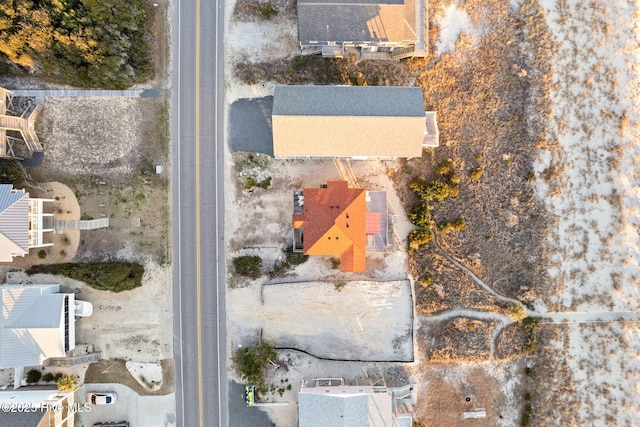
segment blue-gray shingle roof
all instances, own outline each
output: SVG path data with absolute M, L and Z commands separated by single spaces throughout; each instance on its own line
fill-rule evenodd
M 422 88 L 416 87 L 362 86 L 301 86 L 276 86 L 274 98 L 273 115 L 342 116 L 414 117 L 425 117 Z

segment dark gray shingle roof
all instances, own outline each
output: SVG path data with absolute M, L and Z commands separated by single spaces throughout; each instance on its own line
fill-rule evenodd
M 398 0 L 378 2 L 367 0 L 353 0 L 349 1 L 329 0 L 299 0 L 297 4 L 298 18 L 298 32 L 299 40 L 305 44 L 310 41 L 325 42 L 329 41 L 342 42 L 397 42 L 409 40 L 417 40 L 415 0 Z

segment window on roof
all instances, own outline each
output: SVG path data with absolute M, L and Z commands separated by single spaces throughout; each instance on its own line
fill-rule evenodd
M 349 219 L 349 215 L 347 212 L 346 217 L 348 219 Z

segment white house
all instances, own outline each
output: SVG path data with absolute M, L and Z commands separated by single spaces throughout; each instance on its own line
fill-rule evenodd
M 0 262 L 12 262 L 14 257 L 27 255 L 30 248 L 37 248 L 51 246 L 53 244 L 44 242 L 44 233 L 53 232 L 53 214 L 44 212 L 46 202 L 53 202 L 53 199 L 30 198 L 24 189 L 14 189 L 11 184 L 0 184 Z
M 42 365 L 48 358 L 62 358 L 75 348 L 75 295 L 71 293 L 61 293 L 60 285 L 56 284 L 36 285 L 27 285 L 5 284 L 0 287 L 0 293 L 2 304 L 2 315 L 0 319 L 0 369 Z

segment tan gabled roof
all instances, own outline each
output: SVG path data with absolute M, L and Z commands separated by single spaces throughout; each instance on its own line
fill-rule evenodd
M 272 121 L 273 127 L 274 157 L 416 157 L 422 156 L 425 119 L 417 117 L 383 117 L 361 116 L 338 117 L 326 116 L 273 116 Z
M 421 157 L 425 131 L 425 114 L 421 87 L 377 87 L 325 86 L 276 86 L 272 118 L 274 157 Z

